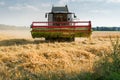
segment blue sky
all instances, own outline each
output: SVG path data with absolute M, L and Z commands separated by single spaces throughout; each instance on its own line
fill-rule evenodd
M 32 22 L 33 21 L 46 21 L 45 17 L 44 16 L 46 12 L 50 12 L 51 10 L 52 5 L 57 6 L 65 6 L 63 5 L 67 4 L 70 12 L 72 12 L 76 13 L 77 18 L 79 18 L 81 20 L 91 20 L 93 26 L 120 26 L 120 0 L 0 0 L 0 24 L 14 25 L 21 26 L 29 26 Z

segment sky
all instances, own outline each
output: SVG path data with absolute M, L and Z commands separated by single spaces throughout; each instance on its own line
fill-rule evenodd
M 93 27 L 100 26 L 116 26 L 120 27 L 120 0 L 0 0 L 0 24 L 12 25 L 19 26 L 30 26 L 30 24 L 34 21 L 47 21 L 47 19 L 45 17 L 45 13 L 47 13 L 51 11 L 52 6 L 63 6 L 67 4 L 70 12 L 74 12 L 79 20 L 84 21 L 84 20 L 89 21 L 91 21 Z

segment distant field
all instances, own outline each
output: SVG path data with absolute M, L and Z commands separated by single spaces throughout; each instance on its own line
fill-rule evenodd
M 92 35 L 93 38 L 100 38 L 98 37 L 103 38 L 109 38 L 110 36 L 114 38 L 116 37 L 120 37 L 120 31 L 94 31 Z
M 28 28 L 29 29 L 21 30 L 8 30 L 10 29 L 6 30 L 0 30 L 0 35 L 3 35 L 1 34 L 5 35 L 19 38 L 26 38 L 24 39 L 28 38 L 32 38 L 31 35 L 30 31 L 32 30 Z M 109 38 L 111 36 L 112 37 L 116 37 L 116 36 L 120 37 L 120 32 L 118 31 L 93 31 L 92 36 L 94 38 Z
M 11 77 L 15 80 L 17 79 L 15 78 L 20 78 L 20 76 L 22 76 L 27 73 L 29 76 L 33 76 L 38 74 L 45 74 L 54 73 L 59 75 L 60 76 L 62 75 L 62 71 L 63 72 L 69 76 L 75 76 L 75 74 L 77 74 L 83 71 L 92 71 L 93 63 L 98 60 L 103 56 L 106 54 L 109 54 L 111 51 L 111 45 L 109 36 L 111 36 L 114 41 L 116 37 L 120 37 L 120 32 L 93 32 L 91 39 L 85 38 L 76 38 L 75 42 L 50 42 L 40 41 L 34 42 L 30 34 L 30 30 L 0 30 L 0 70 L 1 68 L 0 75 L 0 79 L 4 79 L 9 80 L 9 79 L 13 73 L 15 75 Z

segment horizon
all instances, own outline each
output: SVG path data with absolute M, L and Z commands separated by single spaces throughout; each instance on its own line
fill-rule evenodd
M 8 26 L 13 27 L 23 27 L 27 28 L 31 26 L 23 26 L 11 25 L 4 24 L 0 24 L 0 27 L 7 26 L 8 28 Z M 115 27 L 120 28 L 120 26 L 92 26 L 92 28 L 102 27 L 106 27 L 110 28 Z M 1 25 L 2 25 L 3 26 L 1 26 Z
M 0 14 L 1 19 L 0 20 L 0 24 L 10 25 L 19 26 L 30 26 L 33 21 L 47 21 L 47 19 L 45 17 L 45 13 L 50 12 L 53 5 L 56 6 L 63 6 L 67 4 L 70 12 L 74 12 L 78 18 L 82 21 L 87 20 L 92 22 L 93 27 L 102 26 L 108 26 L 112 27 L 113 26 L 120 27 L 119 21 L 120 21 L 119 15 L 120 13 L 120 0 L 56 0 L 46 0 L 42 1 L 38 0 L 0 0 L 0 10 L 1 16 Z

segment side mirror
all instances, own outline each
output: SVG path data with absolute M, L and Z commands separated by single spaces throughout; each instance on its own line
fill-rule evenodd
M 78 18 L 77 17 L 74 13 L 74 18 Z
M 45 15 L 45 18 L 47 18 L 47 12 Z

